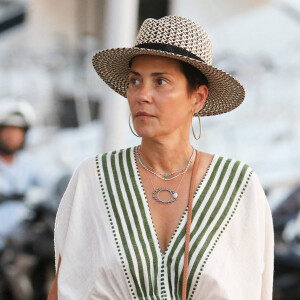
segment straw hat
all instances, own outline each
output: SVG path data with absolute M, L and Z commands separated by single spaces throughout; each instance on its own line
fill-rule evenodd
M 235 78 L 223 71 L 211 65 L 212 61 L 212 49 L 211 42 L 208 35 L 200 25 L 188 19 L 176 16 L 167 16 L 160 19 L 146 19 L 143 23 L 138 33 L 134 47 L 130 48 L 119 48 L 109 49 L 97 52 L 93 57 L 93 65 L 99 76 L 103 79 L 105 83 L 122 96 L 126 97 L 128 85 L 129 63 L 132 58 L 139 55 L 153 55 L 169 57 L 183 61 L 193 66 L 198 69 L 207 77 L 209 85 L 209 94 L 204 106 L 200 112 L 201 116 L 215 115 L 228 112 L 232 110 L 241 104 L 245 96 L 244 88 Z

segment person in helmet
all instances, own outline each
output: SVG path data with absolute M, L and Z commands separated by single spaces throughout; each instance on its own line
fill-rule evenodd
M 7 198 L 14 198 L 14 200 L 21 198 L 26 194 L 29 188 L 37 183 L 37 176 L 31 156 L 23 150 L 27 131 L 34 124 L 36 117 L 33 109 L 30 104 L 24 101 L 16 101 L 12 99 L 6 99 L 1 101 L 0 102 L 0 184 L 0 202 L 5 200 Z

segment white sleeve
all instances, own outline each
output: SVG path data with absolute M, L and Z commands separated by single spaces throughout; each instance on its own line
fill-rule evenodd
M 65 241 L 67 235 L 72 208 L 76 187 L 78 180 L 78 168 L 73 174 L 71 179 L 63 196 L 60 203 L 56 216 L 54 234 L 55 261 L 55 267 L 57 272 L 59 257 L 62 255 Z

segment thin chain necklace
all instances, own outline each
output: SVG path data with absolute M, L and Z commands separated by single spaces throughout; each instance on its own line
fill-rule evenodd
M 175 171 L 171 173 L 166 173 L 162 174 L 160 173 L 150 166 L 145 164 L 142 160 L 141 146 L 138 146 L 136 149 L 136 155 L 140 163 L 144 169 L 158 177 L 163 180 L 167 181 L 172 180 L 185 173 L 189 167 L 193 158 L 195 151 L 194 147 L 193 150 L 193 151 L 191 156 L 186 166 L 183 168 L 177 171 Z M 170 177 L 171 175 L 176 174 L 177 172 L 178 174 L 172 177 Z
M 157 188 L 155 190 L 155 188 L 151 179 L 148 173 L 146 173 L 146 175 L 148 178 L 152 186 L 153 190 L 152 194 L 152 198 L 158 202 L 162 203 L 163 204 L 168 204 L 172 203 L 178 199 L 178 190 L 184 178 L 186 173 L 187 173 L 188 167 L 187 167 L 182 174 L 183 175 L 179 183 L 175 189 L 175 190 L 165 187 Z M 170 199 L 166 201 L 161 200 L 159 196 L 159 194 L 161 191 L 165 191 L 169 193 L 170 195 Z M 194 155 L 195 149 L 194 149 L 188 165 L 189 166 Z M 137 157 L 138 157 L 138 150 L 137 147 L 135 152 Z M 143 166 L 140 160 L 139 161 L 141 164 Z
M 179 175 L 183 174 L 185 169 L 186 169 L 187 165 L 182 168 L 182 169 L 175 171 L 174 171 L 170 173 L 163 173 L 165 174 L 160 173 L 153 168 L 148 164 L 147 164 L 142 160 L 146 161 L 143 156 L 141 152 L 141 148 L 139 145 L 138 150 L 138 157 L 140 161 L 140 162 L 145 169 L 149 171 L 151 170 L 155 173 L 159 175 L 161 179 L 166 180 L 171 180 L 175 178 L 176 177 L 168 178 L 172 175 L 177 173 L 181 173 Z

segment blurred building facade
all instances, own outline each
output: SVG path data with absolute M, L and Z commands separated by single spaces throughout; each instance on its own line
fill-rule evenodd
M 245 86 L 247 95 L 244 103 L 239 109 L 229 114 L 203 120 L 203 138 L 194 145 L 206 151 L 232 157 L 246 161 L 257 171 L 266 188 L 271 189 L 275 186 L 291 186 L 299 183 L 300 173 L 297 166 L 300 162 L 300 156 L 296 150 L 300 147 L 299 124 L 300 70 L 299 66 L 300 40 L 300 12 L 299 3 L 295 0 L 249 0 L 245 1 L 229 0 L 198 1 L 184 0 L 163 1 L 168 13 L 190 18 L 203 25 L 212 38 L 214 53 L 214 64 L 237 77 Z M 136 33 L 139 16 L 147 17 L 147 13 L 142 9 L 149 9 L 149 1 L 128 0 L 124 1 L 110 0 L 33 0 L 29 1 L 11 0 L 2 5 L 0 17 L 6 18 L 21 11 L 25 16 L 19 24 L 1 32 L 0 39 L 0 97 L 12 95 L 26 99 L 33 103 L 40 116 L 41 124 L 50 126 L 71 127 L 82 126 L 101 116 L 102 120 L 102 128 L 107 134 L 91 148 L 102 151 L 138 143 L 127 128 L 128 111 L 126 101 L 105 87 L 94 71 L 91 62 L 91 57 L 96 51 L 107 47 L 130 46 Z
M 2 33 L 0 44 L 1 55 L 0 59 L 1 67 L 1 96 L 9 94 L 24 98 L 34 103 L 46 125 L 55 125 L 59 123 L 58 114 L 60 104 L 56 99 L 65 99 L 66 103 L 72 100 L 77 105 L 78 119 L 75 123 L 84 123 L 89 122 L 87 102 L 87 98 L 99 98 L 99 94 L 93 93 L 93 85 L 86 61 L 88 55 L 96 49 L 100 49 L 103 42 L 103 25 L 104 21 L 102 17 L 104 1 L 76 1 L 72 0 L 52 1 L 47 0 L 39 1 L 23 1 L 23 7 L 25 15 L 24 22 Z
M 171 2 L 171 14 L 179 14 L 193 19 L 204 26 L 212 38 L 214 58 L 212 63 L 238 78 L 245 85 L 246 95 L 244 103 L 234 112 L 212 118 L 205 118 L 203 122 L 204 129 L 202 138 L 198 145 L 210 152 L 219 151 L 225 155 L 232 156 L 248 162 L 258 173 L 266 189 L 271 191 L 275 188 L 290 189 L 299 184 L 300 178 L 299 166 L 300 162 L 300 154 L 297 150 L 300 146 L 300 92 L 299 88 L 300 78 L 300 6 L 299 1 L 290 0 L 268 1 L 186 1 L 176 0 Z M 277 202 L 274 196 L 274 207 Z
M 181 0 L 171 0 L 170 3 L 170 8 L 171 14 L 178 14 L 190 18 L 194 20 L 199 20 L 199 23 L 204 26 L 217 24 L 227 20 L 252 9 L 254 9 L 263 4 L 270 2 L 270 0 L 246 0 L 242 1 L 234 0 L 214 0 L 210 1 L 200 0 L 196 1 L 190 0 L 185 1 Z

